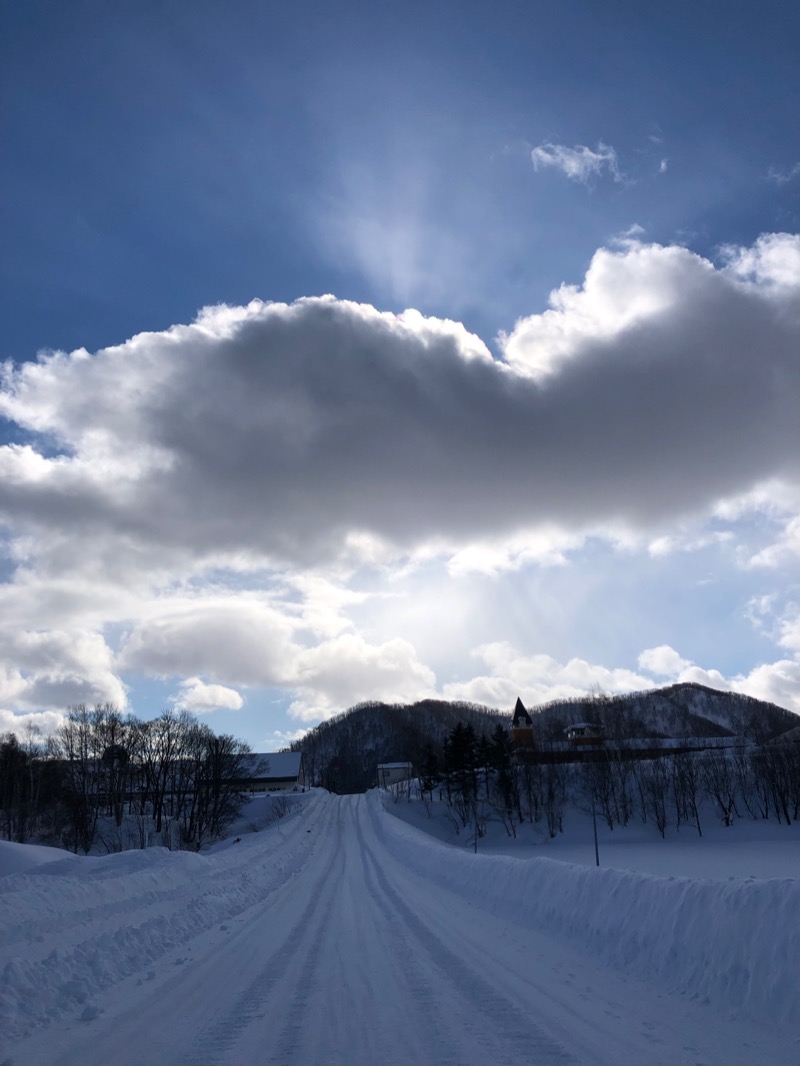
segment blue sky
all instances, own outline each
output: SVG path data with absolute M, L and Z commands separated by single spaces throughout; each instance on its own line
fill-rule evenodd
M 0 726 L 55 725 L 68 704 L 109 699 L 144 715 L 178 701 L 263 749 L 362 699 L 441 695 L 510 705 L 587 691 L 620 691 L 683 678 L 744 690 L 800 711 L 800 430 L 800 80 L 796 59 L 800 14 L 794 4 L 497 4 L 31 3 L 2 3 L 2 93 L 0 358 L 8 360 L 0 400 L 3 646 L 0 668 Z

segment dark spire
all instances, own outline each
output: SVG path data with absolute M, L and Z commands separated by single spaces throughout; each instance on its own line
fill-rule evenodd
M 532 727 L 532 720 L 528 712 L 520 698 L 518 698 L 514 709 L 511 726 L 514 728 Z

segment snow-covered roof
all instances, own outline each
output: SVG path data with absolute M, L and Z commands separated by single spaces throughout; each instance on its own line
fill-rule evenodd
M 302 756 L 302 752 L 281 752 L 277 753 L 252 753 L 242 758 L 242 776 L 251 779 L 276 779 L 295 778 L 299 775 Z
M 413 765 L 407 761 L 405 762 L 387 762 L 378 764 L 378 769 L 407 769 Z

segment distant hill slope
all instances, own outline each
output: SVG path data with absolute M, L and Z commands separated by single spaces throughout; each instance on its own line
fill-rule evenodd
M 562 739 L 565 726 L 578 721 L 588 721 L 602 725 L 607 737 L 704 737 L 741 735 L 760 743 L 777 736 L 800 723 L 800 716 L 777 705 L 738 693 L 721 691 L 693 683 L 678 683 L 661 688 L 612 697 L 598 696 L 582 699 L 555 701 L 532 710 L 535 731 L 544 739 Z
M 436 700 L 423 700 L 410 705 L 364 702 L 321 724 L 291 746 L 293 750 L 302 750 L 307 774 L 314 780 L 340 792 L 361 791 L 375 784 L 377 763 L 391 761 L 410 761 L 419 766 L 429 743 L 439 753 L 445 738 L 459 722 L 472 724 L 478 734 L 491 732 L 499 722 L 507 724 L 507 714 L 471 703 Z
M 365 702 L 321 724 L 292 746 L 292 750 L 303 750 L 306 769 L 313 779 L 341 792 L 360 791 L 374 785 L 378 762 L 407 760 L 420 765 L 428 743 L 440 755 L 443 740 L 459 722 L 473 725 L 477 734 L 491 734 L 498 722 L 509 727 L 511 712 L 468 703 L 426 700 L 408 705 Z M 738 694 L 686 683 L 620 696 L 598 696 L 559 701 L 531 708 L 535 737 L 541 743 L 563 739 L 565 726 L 582 720 L 600 724 L 608 737 L 700 737 L 741 735 L 762 743 L 800 724 L 800 716 L 776 705 Z

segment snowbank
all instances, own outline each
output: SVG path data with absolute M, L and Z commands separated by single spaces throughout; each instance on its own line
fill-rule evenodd
M 0 1031 L 9 1037 L 18 1036 L 65 1013 L 77 1011 L 107 987 L 152 964 L 199 933 L 233 917 L 274 893 L 301 867 L 314 843 L 314 835 L 298 830 L 299 807 L 264 833 L 252 833 L 213 854 L 174 852 L 159 847 L 104 856 L 79 858 L 64 852 L 55 852 L 60 860 L 33 867 L 18 857 L 27 872 L 12 873 L 0 881 Z M 304 805 L 303 828 L 316 826 L 325 808 L 324 796 L 310 795 Z M 43 849 L 22 845 L 35 858 Z
M 475 855 L 447 848 L 382 809 L 378 792 L 371 795 L 378 831 L 402 865 L 498 916 L 565 936 L 627 974 L 660 983 L 670 990 L 707 1002 L 725 1014 L 800 1025 L 800 880 L 731 879 L 726 882 L 657 877 L 625 871 L 573 865 L 546 858 L 518 859 L 512 857 Z
M 41 866 L 58 861 L 75 859 L 75 856 L 61 849 L 40 845 L 21 844 L 7 841 L 0 841 L 0 877 L 23 873 Z

